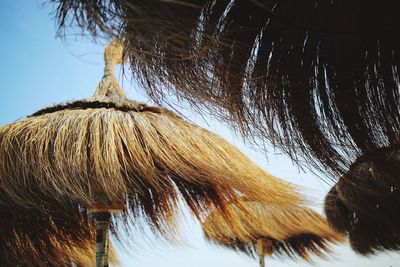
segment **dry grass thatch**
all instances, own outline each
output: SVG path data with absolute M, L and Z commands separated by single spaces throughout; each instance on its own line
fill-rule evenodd
M 398 11 L 400 7 L 399 1 L 387 1 L 377 4 L 374 0 L 356 1 L 338 0 L 334 1 L 306 0 L 296 2 L 276 0 L 251 1 L 247 0 L 200 0 L 166 1 L 150 0 L 142 1 L 118 0 L 47 0 L 54 5 L 59 24 L 62 28 L 74 23 L 94 34 L 104 33 L 123 40 L 126 45 L 133 76 L 139 80 L 153 99 L 159 102 L 168 101 L 166 90 L 170 90 L 177 95 L 203 110 L 211 110 L 213 115 L 218 115 L 257 143 L 267 139 L 291 156 L 295 160 L 303 163 L 302 158 L 325 173 L 344 174 L 355 158 L 375 148 L 399 143 L 400 121 L 399 89 L 400 47 Z
M 302 203 L 302 197 L 294 190 L 293 186 L 267 173 L 257 166 L 240 151 L 217 135 L 186 121 L 168 110 L 150 106 L 127 99 L 116 81 L 111 64 L 112 58 L 107 60 L 105 75 L 99 85 L 94 96 L 88 99 L 57 105 L 39 111 L 27 118 L 0 128 L 0 189 L 10 202 L 21 207 L 34 210 L 40 217 L 40 213 L 65 211 L 55 217 L 59 220 L 69 220 L 79 224 L 79 218 L 73 219 L 72 215 L 84 213 L 83 208 L 96 208 L 99 203 L 95 193 L 100 191 L 112 202 L 123 203 L 125 207 L 120 215 L 122 224 L 144 222 L 138 218 L 145 218 L 154 232 L 173 238 L 177 232 L 175 225 L 177 215 L 181 207 L 179 201 L 183 200 L 195 215 L 199 218 L 205 217 L 211 210 L 218 210 L 228 219 L 229 214 L 225 213 L 227 203 L 234 201 L 240 196 L 259 203 L 279 205 Z
M 210 242 L 230 248 L 247 254 L 253 257 L 257 256 L 256 245 L 257 240 L 263 239 L 272 241 L 272 254 L 279 256 L 287 256 L 291 258 L 295 258 L 299 257 L 308 261 L 311 261 L 310 255 L 325 256 L 330 252 L 329 248 L 329 244 L 339 243 L 344 240 L 340 235 L 330 228 L 325 219 L 310 209 L 292 205 L 264 205 L 253 202 L 240 203 L 244 206 L 239 208 L 234 203 L 228 208 L 234 223 L 227 223 L 223 216 L 218 212 L 214 212 L 208 216 L 202 225 L 205 236 Z
M 71 266 L 73 251 L 80 249 L 84 250 L 88 249 L 88 245 L 94 242 L 94 226 L 87 217 L 84 212 L 78 211 L 72 203 L 63 203 L 63 206 L 59 205 L 54 205 L 51 201 L 42 206 L 40 210 L 33 208 L 26 208 L 14 204 L 4 191 L 1 191 L 0 198 L 0 266 Z M 44 204 L 48 199 L 45 195 L 41 195 Z
M 344 233 L 348 233 L 352 247 L 356 251 L 362 254 L 370 254 L 384 250 L 400 250 L 400 216 L 397 211 L 400 204 L 400 146 L 394 146 L 389 148 L 382 148 L 367 154 L 360 158 L 353 164 L 348 173 L 341 177 L 337 184 L 332 188 L 325 200 L 325 210 L 328 219 L 332 226 Z
M 46 204 L 46 210 L 42 209 L 41 210 L 29 209 L 13 205 L 11 199 L 7 199 L 6 195 L 3 191 L 0 195 L 0 266 L 15 266 L 26 267 L 31 266 L 44 267 L 55 266 L 53 267 L 70 266 L 73 261 L 78 267 L 86 267 L 95 266 L 95 226 L 93 221 L 87 216 L 87 212 L 83 209 L 77 212 L 73 203 L 54 206 L 50 205 L 51 201 Z M 113 247 L 110 254 L 110 262 L 114 264 L 118 264 L 118 260 Z M 43 201 L 47 202 L 45 196 L 42 196 Z

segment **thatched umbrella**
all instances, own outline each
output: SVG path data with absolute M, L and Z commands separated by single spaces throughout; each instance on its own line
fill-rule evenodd
M 225 119 L 247 137 L 271 141 L 298 162 L 303 163 L 302 158 L 325 173 L 344 174 L 356 157 L 375 148 L 399 143 L 400 119 L 399 91 L 400 45 L 398 11 L 400 3 L 395 0 L 377 2 L 372 0 L 338 0 L 332 1 L 310 0 L 294 1 L 272 0 L 194 0 L 170 1 L 148 0 L 144 1 L 118 0 L 47 0 L 54 4 L 59 24 L 62 28 L 71 24 L 77 24 L 95 34 L 118 36 L 125 42 L 133 75 L 139 80 L 153 99 L 158 102 L 169 101 L 164 96 L 168 89 L 200 108 L 204 108 Z
M 130 223 L 140 223 L 142 217 L 149 224 L 153 231 L 169 238 L 177 237 L 176 216 L 180 210 L 180 200 L 184 201 L 197 218 L 202 218 L 212 210 L 218 210 L 229 220 L 229 215 L 225 211 L 228 202 L 234 202 L 239 196 L 262 203 L 284 204 L 304 202 L 292 186 L 267 173 L 257 166 L 240 151 L 215 134 L 190 123 L 170 111 L 129 100 L 119 86 L 114 75 L 113 64 L 122 61 L 122 48 L 115 42 L 105 53 L 106 64 L 104 77 L 99 84 L 93 97 L 43 109 L 24 119 L 0 128 L 0 190 L 13 204 L 40 212 L 67 206 L 64 214 L 58 215 L 58 219 L 67 218 L 71 215 L 85 213 L 87 209 L 98 214 L 93 216 L 107 221 L 97 224 L 101 231 L 97 231 L 100 242 L 98 248 L 106 253 L 110 211 L 121 211 L 114 218 L 113 222 Z M 98 255 L 97 260 L 103 259 Z
M 223 216 L 217 211 L 210 214 L 202 223 L 204 233 L 206 237 L 210 242 L 242 252 L 250 256 L 254 257 L 258 255 L 260 259 L 260 266 L 265 266 L 264 257 L 273 254 L 279 256 L 287 256 L 291 258 L 299 257 L 310 262 L 310 254 L 322 256 L 330 252 L 329 245 L 343 241 L 343 238 L 338 233 L 331 229 L 325 219 L 315 212 L 310 209 L 304 207 L 293 205 L 265 205 L 254 202 L 243 202 L 243 207 L 239 208 L 235 203 L 228 207 L 234 223 L 227 223 Z M 251 217 L 247 214 L 255 214 Z
M 348 233 L 351 245 L 354 250 L 362 254 L 370 254 L 377 251 L 388 250 L 400 250 L 400 216 L 399 212 L 400 198 L 400 145 L 387 148 L 382 148 L 367 154 L 357 160 L 351 167 L 348 173 L 341 177 L 338 182 L 331 190 L 325 200 L 325 210 L 328 219 L 332 226 L 341 232 Z

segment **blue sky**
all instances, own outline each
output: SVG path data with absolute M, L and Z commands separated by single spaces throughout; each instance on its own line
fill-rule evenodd
M 102 75 L 103 65 L 102 58 L 103 40 L 96 44 L 89 40 L 71 36 L 66 40 L 56 39 L 56 28 L 50 6 L 44 6 L 43 1 L 31 0 L 0 0 L 0 7 L 0 107 L 0 126 L 12 122 L 32 113 L 40 108 L 56 103 L 90 96 Z M 185 266 L 196 267 L 215 267 L 219 266 L 242 267 L 257 266 L 257 262 L 227 250 L 206 244 L 203 240 L 199 226 L 189 219 L 184 226 L 184 233 L 187 238 L 187 244 L 175 247 L 163 242 L 141 237 L 137 238 L 137 246 L 128 249 L 131 255 L 120 254 L 122 266 L 171 267 Z M 304 187 L 307 195 L 315 201 L 315 209 L 321 212 L 321 203 L 329 187 L 311 173 L 300 173 L 289 159 L 272 150 L 267 159 L 264 155 L 246 147 L 241 138 L 233 134 L 230 130 L 211 118 L 203 118 L 188 109 L 181 110 L 194 122 L 219 134 L 238 147 L 268 172 Z M 400 267 L 400 256 L 393 253 L 383 253 L 370 258 L 361 257 L 352 252 L 348 245 L 334 247 L 335 258 L 328 261 L 316 259 L 315 266 L 328 267 L 346 266 L 353 267 L 390 267 Z M 142 90 L 120 72 L 119 77 L 129 96 L 134 99 L 149 102 Z M 267 266 L 272 267 L 292 266 L 297 267 L 310 265 L 306 263 L 271 259 L 267 261 Z

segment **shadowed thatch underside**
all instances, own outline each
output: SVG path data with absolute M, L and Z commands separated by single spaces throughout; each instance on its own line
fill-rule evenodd
M 348 233 L 351 245 L 354 250 L 362 254 L 371 254 L 378 251 L 387 250 L 400 250 L 400 215 L 398 211 L 400 203 L 400 146 L 394 146 L 389 148 L 382 148 L 372 152 L 360 158 L 353 164 L 348 173 L 345 174 L 331 190 L 327 196 L 325 202 L 325 212 L 331 225 L 343 233 Z
M 45 267 L 55 266 L 53 267 L 70 266 L 73 261 L 78 267 L 88 267 L 95 266 L 95 225 L 88 217 L 85 209 L 76 209 L 76 205 L 72 203 L 62 205 L 50 205 L 54 202 L 47 202 L 44 195 L 41 196 L 42 200 L 47 203 L 39 211 L 35 208 L 28 209 L 13 204 L 12 200 L 6 197 L 6 195 L 3 191 L 0 195 L 0 266 L 13 266 L 26 267 L 30 266 Z M 111 247 L 110 258 L 111 263 L 117 264 L 118 262 L 114 249 Z
M 379 147 L 399 143 L 400 117 L 399 103 L 400 23 L 398 19 L 399 2 L 394 0 L 379 2 L 368 0 L 304 1 L 266 0 L 259 1 L 239 0 L 132 1 L 128 0 L 48 0 L 56 9 L 56 14 L 61 29 L 74 23 L 94 34 L 104 33 L 123 40 L 133 73 L 154 100 L 160 102 L 168 101 L 166 89 L 204 110 L 211 110 L 213 115 L 219 115 L 253 141 L 268 140 L 287 153 L 295 160 L 304 160 L 326 172 L 343 174 L 357 156 Z
M 325 220 L 320 215 L 309 209 L 291 205 L 263 205 L 252 202 L 244 202 L 245 209 L 239 209 L 233 204 L 228 208 L 234 223 L 228 224 L 221 214 L 214 212 L 206 218 L 202 225 L 205 236 L 210 242 L 230 248 L 244 253 L 253 257 L 257 256 L 256 247 L 256 241 L 260 239 L 268 240 L 272 240 L 272 254 L 281 257 L 286 256 L 294 259 L 299 257 L 311 262 L 310 255 L 325 256 L 330 252 L 329 248 L 329 244 L 339 243 L 343 240 L 340 235 L 330 228 Z M 246 213 L 252 213 L 255 217 L 249 217 Z
M 154 232 L 171 239 L 178 238 L 177 216 L 180 212 L 182 200 L 199 220 L 214 210 L 218 210 L 229 223 L 230 215 L 226 211 L 228 203 L 235 202 L 241 197 L 268 205 L 294 205 L 303 203 L 302 197 L 295 191 L 293 186 L 267 173 L 257 166 L 240 151 L 217 135 L 184 120 L 168 110 L 149 106 L 127 99 L 115 78 L 111 64 L 116 63 L 113 58 L 108 58 L 107 49 L 105 74 L 93 97 L 87 99 L 43 109 L 24 119 L 0 128 L 0 189 L 10 205 L 33 210 L 37 216 L 49 219 L 47 212 L 56 213 L 52 220 L 66 220 L 65 235 L 74 234 L 74 226 L 80 223 L 80 215 L 85 216 L 87 209 L 97 209 L 99 205 L 97 195 L 102 192 L 112 203 L 121 203 L 123 211 L 113 221 L 127 229 L 132 225 L 147 222 Z M 45 235 L 45 229 L 36 229 L 39 235 Z

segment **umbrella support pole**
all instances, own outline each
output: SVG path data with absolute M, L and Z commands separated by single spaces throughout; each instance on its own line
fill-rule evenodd
M 109 265 L 108 255 L 109 249 L 109 239 L 110 221 L 111 213 L 107 212 L 95 212 L 94 215 L 96 227 L 96 267 L 108 267 Z
M 265 257 L 268 256 L 272 255 L 273 249 L 273 244 L 272 240 L 268 239 L 258 239 L 255 245 L 256 251 L 259 257 L 259 266 L 261 267 L 265 267 Z
M 265 267 L 265 256 L 261 255 L 259 257 L 259 266 L 261 267 Z

